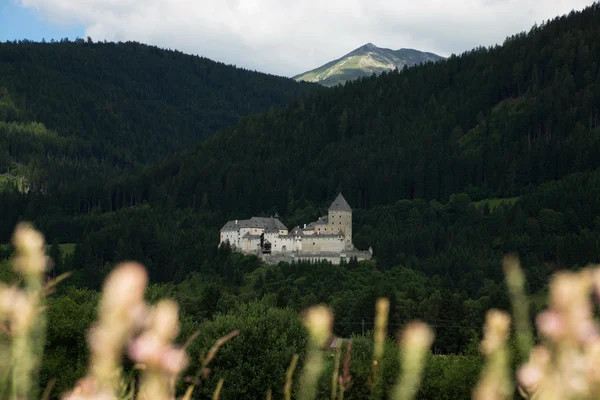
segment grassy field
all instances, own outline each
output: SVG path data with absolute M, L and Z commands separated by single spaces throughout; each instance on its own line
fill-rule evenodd
M 63 256 L 67 254 L 73 254 L 76 244 L 74 243 L 63 243 L 65 244 L 60 244 L 60 247 L 62 251 L 63 255 Z M 9 244 L 4 244 L 0 243 L 0 249 L 1 251 L 8 250 L 10 246 Z
M 0 255 L 0 282 L 3 282 L 7 284 L 14 282 L 17 278 L 17 275 L 13 271 L 10 260 L 7 258 L 3 258 Z M 76 244 L 74 243 L 65 243 L 60 245 L 62 251 L 63 257 L 68 254 L 73 254 Z M 0 252 L 5 254 L 5 250 L 10 250 L 10 245 L 0 243 Z
M 518 201 L 520 197 L 510 197 L 506 198 L 492 198 L 481 200 L 474 203 L 478 207 L 484 207 L 486 203 L 487 203 L 491 211 L 492 210 L 493 210 L 502 204 L 511 205 Z
M 7 258 L 4 256 L 10 252 L 10 245 L 8 244 L 4 244 L 0 243 L 0 262 L 4 261 Z
M 73 254 L 76 244 L 74 243 L 67 243 L 63 244 L 60 244 L 60 245 L 61 251 L 62 249 L 63 256 L 69 254 Z

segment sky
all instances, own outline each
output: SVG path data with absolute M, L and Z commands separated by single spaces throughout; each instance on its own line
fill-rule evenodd
M 35 9 L 21 6 L 17 2 L 10 0 L 0 0 L 0 41 L 26 39 L 38 41 L 42 40 L 59 39 L 67 37 L 73 39 L 80 37 L 84 37 L 85 29 L 83 25 L 74 23 L 64 24 L 56 24 L 49 21 L 42 16 L 36 13 Z
M 26 38 L 31 40 L 90 37 L 94 40 L 123 41 L 132 40 L 178 50 L 249 69 L 285 76 L 292 76 L 317 67 L 341 56 L 366 43 L 394 49 L 413 48 L 446 56 L 458 54 L 478 46 L 488 46 L 503 42 L 507 36 L 530 29 L 532 25 L 592 4 L 594 0 L 0 0 L 0 41 Z

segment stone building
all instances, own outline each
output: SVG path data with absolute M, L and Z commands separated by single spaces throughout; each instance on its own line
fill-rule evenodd
M 256 254 L 268 262 L 273 262 L 299 260 L 327 260 L 338 264 L 341 259 L 355 257 L 360 260 L 370 259 L 373 251 L 358 251 L 354 246 L 352 240 L 352 210 L 340 192 L 328 210 L 328 214 L 309 224 L 305 224 L 302 228 L 298 226 L 289 231 L 276 215 L 269 218 L 255 217 L 245 220 L 236 220 L 227 222 L 220 231 L 220 244 L 228 242 L 233 249 L 247 254 Z

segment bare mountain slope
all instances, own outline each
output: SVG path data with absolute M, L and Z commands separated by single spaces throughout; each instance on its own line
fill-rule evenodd
M 384 48 L 380 48 L 370 43 L 360 47 L 340 58 L 330 62 L 318 68 L 293 77 L 298 81 L 303 81 L 319 83 L 325 86 L 334 86 L 347 81 L 356 79 L 362 76 L 368 76 L 392 70 L 396 68 L 401 69 L 405 66 L 410 66 L 431 61 L 438 61 L 444 58 L 432 53 L 423 52 L 412 49 L 405 49 L 393 50 Z

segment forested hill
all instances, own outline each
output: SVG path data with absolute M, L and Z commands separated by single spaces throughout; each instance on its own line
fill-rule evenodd
M 444 353 L 462 352 L 480 333 L 480 323 L 488 309 L 510 307 L 500 264 L 504 254 L 519 253 L 536 309 L 544 306 L 547 275 L 558 269 L 577 268 L 600 261 L 600 143 L 599 112 L 600 6 L 596 6 L 550 21 L 506 40 L 503 46 L 477 49 L 442 61 L 322 90 L 282 108 L 242 118 L 237 126 L 226 128 L 186 153 L 174 154 L 160 164 L 146 165 L 141 171 L 106 182 L 102 162 L 65 156 L 50 161 L 64 169 L 40 167 L 35 158 L 19 166 L 32 171 L 50 171 L 42 180 L 56 184 L 55 191 L 3 189 L 0 175 L 0 243 L 7 243 L 17 220 L 31 220 L 47 236 L 57 260 L 53 273 L 72 271 L 71 284 L 97 289 L 116 262 L 133 259 L 147 265 L 151 282 L 182 282 L 170 289 L 188 315 L 197 321 L 255 300 L 298 310 L 317 303 L 331 304 L 336 314 L 335 333 L 343 337 L 362 332 L 362 321 L 372 321 L 376 297 L 390 298 L 390 322 L 394 330 L 406 321 L 420 319 L 436 326 L 436 349 Z M 221 225 L 229 218 L 279 213 L 287 227 L 321 217 L 337 191 L 342 191 L 354 210 L 353 242 L 361 250 L 373 246 L 374 260 L 337 266 L 303 263 L 263 266 L 256 259 L 216 246 Z M 10 152 L 22 154 L 56 154 L 56 145 L 64 155 L 75 149 L 86 149 L 86 143 L 60 139 L 59 133 L 22 116 L 28 108 L 23 99 L 13 100 L 10 88 L 0 92 L 0 132 L 10 137 Z M 54 335 L 59 350 L 65 355 L 62 335 Z M 83 179 L 74 174 L 82 166 L 88 169 Z M 62 257 L 60 243 L 73 250 Z M 7 246 L 0 246 L 0 257 L 11 252 Z M 85 303 L 72 294 L 75 304 Z M 14 166 L 12 155 L 4 160 Z
M 310 96 L 283 109 L 243 118 L 235 128 L 226 130 L 206 141 L 194 153 L 151 169 L 134 179 L 128 177 L 107 186 L 103 195 L 107 199 L 121 198 L 124 204 L 165 201 L 184 207 L 203 207 L 246 216 L 261 210 L 275 209 L 280 213 L 292 212 L 293 200 L 303 199 L 322 205 L 340 190 L 354 207 L 367 208 L 405 198 L 448 199 L 451 194 L 465 191 L 475 200 L 487 197 L 515 196 L 531 186 L 569 174 L 597 168 L 600 163 L 600 138 L 599 119 L 600 90 L 598 62 L 600 58 L 600 7 L 596 4 L 583 11 L 560 17 L 507 39 L 502 46 L 475 49 L 449 59 L 357 81 Z
M 184 149 L 211 135 L 217 130 L 236 123 L 240 116 L 266 111 L 272 106 L 283 105 L 308 92 L 318 89 L 317 85 L 299 84 L 290 79 L 245 70 L 204 58 L 133 42 L 121 43 L 102 43 L 79 39 L 73 42 L 65 40 L 59 42 L 41 43 L 26 41 L 0 43 L 0 88 L 5 87 L 20 111 L 21 120 L 40 122 L 60 136 L 83 139 L 94 152 L 93 156 L 101 161 L 111 155 L 116 156 L 121 164 L 162 160 L 167 153 Z

